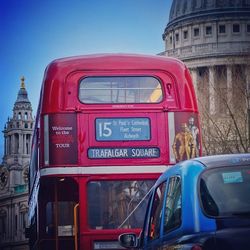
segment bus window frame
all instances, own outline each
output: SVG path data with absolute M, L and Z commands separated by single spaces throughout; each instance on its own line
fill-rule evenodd
M 130 74 L 123 74 L 125 73 L 120 74 L 113 72 L 103 74 L 98 72 L 99 73 L 93 74 L 85 74 L 78 78 L 77 83 L 78 81 L 77 90 L 77 97 L 79 102 L 84 105 L 145 105 L 143 104 L 150 105 L 155 105 L 163 103 L 165 101 L 166 95 L 165 85 L 162 79 L 158 76 L 152 73 L 153 74 L 138 74 L 136 71 L 132 73 L 134 74 L 128 73 Z M 154 78 L 160 84 L 161 96 L 161 100 L 156 102 L 137 102 L 139 103 L 131 102 L 120 102 L 114 103 L 110 102 L 98 103 L 89 103 L 83 102 L 80 98 L 80 86 L 82 81 L 87 78 L 101 78 L 124 77 L 130 78 L 143 77 Z M 167 76 L 171 79 L 173 77 Z
M 100 175 L 90 176 L 81 180 L 79 180 L 79 190 L 81 190 L 82 194 L 79 198 L 79 202 L 80 206 L 81 214 L 84 214 L 81 219 L 81 223 L 85 226 L 81 229 L 84 230 L 93 231 L 97 232 L 101 230 L 96 229 L 92 228 L 89 224 L 88 217 L 88 206 L 86 201 L 86 197 L 88 197 L 88 183 L 96 181 L 134 181 L 145 181 L 143 180 L 151 181 L 155 181 L 159 176 L 160 175 L 156 173 L 148 174 L 140 174 L 142 175 L 136 177 L 132 174 L 131 173 L 129 174 L 121 174 L 123 175 L 111 174 L 106 176 Z M 124 228 L 114 228 L 110 229 L 101 229 L 104 231 L 111 231 L 124 230 Z M 150 193 L 148 193 L 148 197 L 150 198 Z M 153 184 L 151 188 L 155 185 Z

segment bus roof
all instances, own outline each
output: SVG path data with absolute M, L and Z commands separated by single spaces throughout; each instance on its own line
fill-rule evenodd
M 57 67 L 58 69 L 62 69 L 67 70 L 68 67 L 72 71 L 72 64 L 74 69 L 83 70 L 81 69 L 90 70 L 97 69 L 95 70 L 116 69 L 157 69 L 170 70 L 168 71 L 175 70 L 176 66 L 179 70 L 180 66 L 184 71 L 185 66 L 180 60 L 173 58 L 163 56 L 151 55 L 127 54 L 117 53 L 119 54 L 97 54 L 78 56 L 57 59 L 51 62 L 49 68 Z
M 93 55 L 87 55 L 56 59 L 49 64 L 45 72 L 43 84 L 41 92 L 41 97 L 40 104 L 41 112 L 56 112 L 59 110 L 70 110 L 70 108 L 65 106 L 63 98 L 73 98 L 73 95 L 69 96 L 68 93 L 73 91 L 66 89 L 66 84 L 74 84 L 79 81 L 80 78 L 87 74 L 93 76 L 98 72 L 102 74 L 109 73 L 113 75 L 118 74 L 140 74 L 144 75 L 148 73 L 153 75 L 158 76 L 156 72 L 168 75 L 172 79 L 172 83 L 178 85 L 177 89 L 178 93 L 178 99 L 176 102 L 181 110 L 190 110 L 198 113 L 197 103 L 191 78 L 187 68 L 184 63 L 177 59 L 168 57 L 153 55 L 125 54 L 95 54 Z M 69 81 L 70 76 L 77 73 L 81 75 L 78 79 L 74 78 L 74 82 Z M 75 94 L 78 90 L 74 90 L 75 106 L 83 104 L 77 102 L 78 96 Z M 46 100 L 42 99 L 46 96 Z

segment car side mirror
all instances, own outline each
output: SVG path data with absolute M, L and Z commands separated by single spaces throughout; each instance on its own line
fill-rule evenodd
M 119 236 L 119 241 L 120 245 L 126 248 L 136 248 L 138 244 L 138 240 L 136 234 L 134 233 L 124 233 Z

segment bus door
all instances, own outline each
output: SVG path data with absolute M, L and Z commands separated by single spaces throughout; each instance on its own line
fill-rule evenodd
M 60 178 L 48 178 L 41 180 L 40 205 L 40 216 L 39 220 L 40 234 L 40 238 L 39 249 L 68 250 L 73 250 L 78 249 L 78 216 L 79 196 L 78 185 L 76 181 L 72 178 Z

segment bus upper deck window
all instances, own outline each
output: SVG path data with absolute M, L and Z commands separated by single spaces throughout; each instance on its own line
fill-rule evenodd
M 79 98 L 81 102 L 89 104 L 114 103 L 158 103 L 162 101 L 162 89 L 159 80 L 153 77 L 147 76 L 118 76 L 120 77 L 114 76 L 116 77 L 87 77 L 81 80 L 80 85 Z

